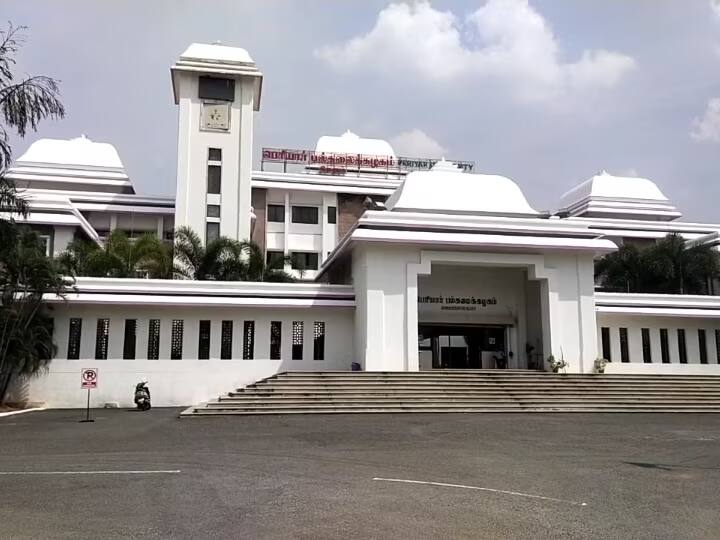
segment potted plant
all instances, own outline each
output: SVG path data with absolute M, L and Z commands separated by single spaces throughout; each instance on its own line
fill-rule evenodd
M 603 358 L 599 357 L 595 360 L 594 365 L 596 373 L 600 374 L 604 374 L 606 365 L 609 361 Z
M 562 368 L 564 374 L 566 374 L 566 368 L 568 364 L 562 355 L 560 359 L 556 359 L 551 353 L 547 360 L 548 365 L 549 364 L 550 368 L 553 373 L 559 373 Z

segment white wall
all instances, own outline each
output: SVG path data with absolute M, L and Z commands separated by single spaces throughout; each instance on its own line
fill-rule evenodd
M 176 308 L 145 306 L 94 306 L 69 304 L 55 307 L 55 337 L 58 348 L 57 357 L 51 362 L 48 373 L 27 383 L 21 390 L 22 397 L 32 402 L 45 402 L 49 408 L 84 407 L 85 392 L 80 390 L 80 368 L 98 367 L 100 376 L 99 388 L 91 393 L 92 405 L 102 406 L 106 402 L 117 402 L 122 406 L 132 406 L 133 386 L 144 376 L 148 378 L 155 406 L 189 405 L 210 399 L 280 371 L 295 370 L 349 370 L 353 357 L 353 308 L 228 308 Z M 67 356 L 69 317 L 83 318 L 80 360 L 67 360 Z M 136 360 L 122 360 L 125 318 L 138 318 Z M 110 331 L 107 360 L 95 360 L 96 327 L 98 318 L 110 318 Z M 147 360 L 148 319 L 161 319 L 160 360 Z M 172 319 L 184 319 L 183 360 L 169 360 Z M 220 330 L 222 320 L 233 320 L 233 360 L 220 360 Z M 200 320 L 211 320 L 210 360 L 198 360 L 198 328 Z M 255 320 L 255 348 L 253 360 L 242 360 L 243 320 Z M 313 324 L 316 320 L 325 322 L 325 360 L 313 360 Z M 302 360 L 292 360 L 292 321 L 304 321 L 304 352 Z M 269 360 L 270 338 L 270 321 L 282 321 L 281 360 Z

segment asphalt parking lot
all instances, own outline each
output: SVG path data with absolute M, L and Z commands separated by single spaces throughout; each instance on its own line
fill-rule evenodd
M 716 415 L 588 415 L 572 414 L 291 416 L 177 419 L 178 409 L 157 409 L 144 413 L 116 410 L 94 410 L 95 423 L 79 423 L 81 411 L 47 411 L 0 418 L 0 538 L 308 538 L 684 538 L 720 538 L 720 418 Z

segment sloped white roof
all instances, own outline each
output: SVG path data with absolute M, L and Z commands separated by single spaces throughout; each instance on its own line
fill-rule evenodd
M 648 179 L 637 177 L 623 177 L 611 175 L 603 171 L 583 182 L 563 195 L 561 199 L 559 212 L 575 216 L 632 218 L 643 219 L 668 220 L 675 219 L 681 215 L 655 183 Z
M 530 206 L 518 185 L 507 177 L 496 175 L 485 175 L 464 173 L 453 163 L 442 160 L 433 166 L 430 171 L 418 171 L 409 173 L 402 184 L 386 202 L 387 209 L 393 211 L 428 212 L 442 214 L 465 213 L 494 215 L 535 216 L 539 213 Z
M 239 47 L 234 47 L 217 44 L 193 43 L 179 56 L 183 60 L 217 63 L 244 64 L 254 64 L 253 60 L 250 56 L 247 50 Z
M 55 139 L 41 139 L 33 143 L 24 154 L 17 159 L 17 163 L 32 163 L 75 166 L 79 168 L 94 167 L 105 169 L 122 169 L 123 165 L 116 149 L 111 144 L 95 142 L 83 135 L 69 140 Z
M 359 154 L 375 156 L 384 156 L 395 157 L 394 150 L 388 142 L 380 139 L 362 138 L 348 130 L 343 134 L 339 136 L 321 136 L 317 142 L 315 151 L 319 153 L 336 154 Z

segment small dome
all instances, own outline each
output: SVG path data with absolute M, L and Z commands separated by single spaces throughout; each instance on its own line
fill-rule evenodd
M 107 169 L 123 169 L 123 165 L 115 148 L 112 144 L 95 142 L 82 135 L 71 140 L 53 139 L 41 139 L 33 143 L 23 155 L 17 160 L 18 164 L 32 163 L 68 166 L 75 168 L 82 168 L 89 167 Z
M 391 146 L 387 141 L 379 139 L 362 138 L 348 130 L 342 136 L 324 136 L 320 137 L 316 145 L 316 153 L 339 154 L 358 154 L 376 156 L 384 156 L 395 157 L 395 153 Z
M 192 43 L 180 57 L 181 60 L 202 62 L 240 64 L 254 64 L 253 60 L 250 56 L 247 50 L 237 47 L 233 47 L 217 44 Z
M 506 177 L 495 175 L 485 175 L 465 173 L 457 166 L 443 159 L 435 164 L 430 171 L 419 171 L 409 173 L 401 185 L 386 202 L 387 209 L 393 211 L 430 212 L 444 214 L 460 213 L 475 214 L 525 216 L 535 216 L 539 213 L 531 207 L 517 184 Z
M 569 191 L 562 196 L 558 213 L 564 213 L 573 216 L 598 217 L 609 217 L 627 219 L 672 220 L 682 216 L 662 192 L 655 183 L 648 179 L 637 177 L 621 177 L 610 175 L 606 171 L 602 171 Z

